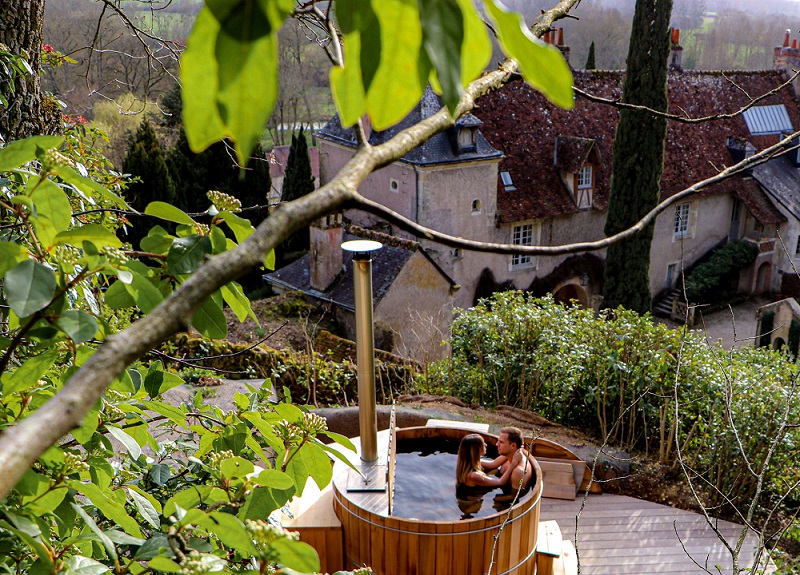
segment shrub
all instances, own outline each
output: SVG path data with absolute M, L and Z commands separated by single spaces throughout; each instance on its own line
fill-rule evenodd
M 508 404 L 535 411 L 558 423 L 580 426 L 626 449 L 639 448 L 657 455 L 662 463 L 678 465 L 676 446 L 680 446 L 684 463 L 705 479 L 715 503 L 722 503 L 722 492 L 733 502 L 754 496 L 758 478 L 745 470 L 768 468 L 768 492 L 779 493 L 782 485 L 792 485 L 800 473 L 791 459 L 800 434 L 795 428 L 782 428 L 783 421 L 796 421 L 800 413 L 800 404 L 794 390 L 797 367 L 786 356 L 766 348 L 747 347 L 728 351 L 719 346 L 709 346 L 697 335 L 684 329 L 671 329 L 621 307 L 596 317 L 591 310 L 563 306 L 548 298 L 534 298 L 519 292 L 502 292 L 457 315 L 452 326 L 452 357 L 435 365 L 434 378 L 440 392 L 487 405 Z
M 700 303 L 708 303 L 719 300 L 720 295 L 725 295 L 730 292 L 729 283 L 737 278 L 739 271 L 753 263 L 758 255 L 759 249 L 755 244 L 744 241 L 733 241 L 714 251 L 709 260 L 699 265 L 687 276 L 685 284 L 687 297 L 691 302 Z

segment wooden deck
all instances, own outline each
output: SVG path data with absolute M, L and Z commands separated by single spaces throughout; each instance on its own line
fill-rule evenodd
M 580 517 L 577 541 L 576 536 L 576 519 L 583 499 L 579 496 L 575 501 L 541 499 L 540 521 L 557 520 L 564 539 L 572 541 L 577 549 L 582 575 L 622 575 L 627 574 L 644 575 L 652 573 L 682 575 L 717 572 L 716 565 L 721 566 L 721 573 L 730 574 L 732 570 L 731 556 L 701 515 L 629 497 L 605 494 L 590 495 Z M 733 547 L 742 529 L 740 525 L 719 520 L 718 527 Z M 755 535 L 749 534 L 741 554 L 741 567 L 747 567 L 751 563 L 756 541 Z M 702 566 L 707 566 L 708 572 L 693 562 L 692 558 Z

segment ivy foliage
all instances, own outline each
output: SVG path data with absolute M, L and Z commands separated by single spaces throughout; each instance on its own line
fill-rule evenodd
M 439 91 L 452 114 L 466 85 L 478 77 L 489 63 L 492 51 L 486 27 L 471 0 L 336 0 L 334 11 L 343 42 L 343 65 L 333 67 L 330 74 L 332 93 L 343 125 L 350 126 L 367 113 L 374 128 L 381 131 L 402 120 L 419 101 L 428 82 Z M 186 131 L 192 149 L 198 152 L 225 138 L 233 139 L 241 164 L 245 161 L 260 136 L 276 102 L 278 86 L 277 32 L 294 9 L 293 0 L 241 0 L 233 2 L 208 1 L 197 18 L 182 59 L 183 96 Z M 492 22 L 503 51 L 519 62 L 523 78 L 557 105 L 568 109 L 574 106 L 571 71 L 557 48 L 534 38 L 519 14 L 508 10 L 499 0 L 486 0 L 481 3 Z
M 686 278 L 685 283 L 686 295 L 691 303 L 703 303 L 716 302 L 732 291 L 736 291 L 739 272 L 753 263 L 759 255 L 759 247 L 750 241 L 738 240 L 727 244 L 713 252 L 709 260 L 697 266 Z

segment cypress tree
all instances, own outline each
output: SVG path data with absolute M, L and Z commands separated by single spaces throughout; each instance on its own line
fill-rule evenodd
M 644 111 L 622 109 L 614 143 L 610 201 L 605 233 L 609 236 L 628 228 L 658 204 L 667 122 Z M 662 111 L 667 111 L 667 61 L 669 53 L 669 25 L 672 9 L 672 0 L 637 0 L 627 61 L 628 67 L 623 84 L 623 101 Z M 651 311 L 652 301 L 649 280 L 649 262 L 654 223 L 633 237 L 609 247 L 606 258 L 603 307 L 612 308 L 622 306 L 643 313 Z
M 143 211 L 149 203 L 156 200 L 174 203 L 176 199 L 175 188 L 169 170 L 166 165 L 164 152 L 151 125 L 145 117 L 141 123 L 129 146 L 123 162 L 123 171 L 139 179 L 128 185 L 125 196 L 129 204 L 138 211 Z M 144 218 L 130 217 L 134 224 L 133 229 L 128 229 L 123 241 L 130 242 L 134 247 L 138 246 L 139 240 L 146 234 Z
M 594 41 L 592 41 L 589 48 L 585 69 L 592 70 L 596 69 L 595 56 L 595 45 Z
M 307 142 L 302 126 L 297 136 L 293 135 L 286 167 L 281 198 L 281 202 L 288 202 L 299 198 L 315 190 Z M 307 226 L 297 231 L 284 241 L 279 252 L 280 264 L 288 263 L 288 257 L 293 257 L 309 249 L 309 231 Z

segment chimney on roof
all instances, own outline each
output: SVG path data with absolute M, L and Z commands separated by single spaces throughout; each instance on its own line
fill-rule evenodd
M 671 28 L 671 50 L 669 64 L 669 70 L 682 71 L 682 55 L 683 49 L 680 45 L 680 30 L 677 28 Z
M 569 46 L 564 43 L 564 31 L 562 27 L 558 29 L 557 43 L 557 47 L 561 52 L 563 56 L 568 64 L 570 63 L 570 50 Z
M 309 226 L 310 234 L 310 287 L 320 292 L 326 291 L 342 271 L 343 265 L 343 256 L 341 245 L 343 237 L 342 212 L 327 215 L 315 221 Z
M 791 30 L 786 30 L 783 45 L 774 47 L 773 68 L 777 70 L 784 70 L 790 74 L 793 74 L 795 70 L 800 69 L 800 47 L 798 47 L 797 39 L 793 39 L 790 44 L 790 38 Z

